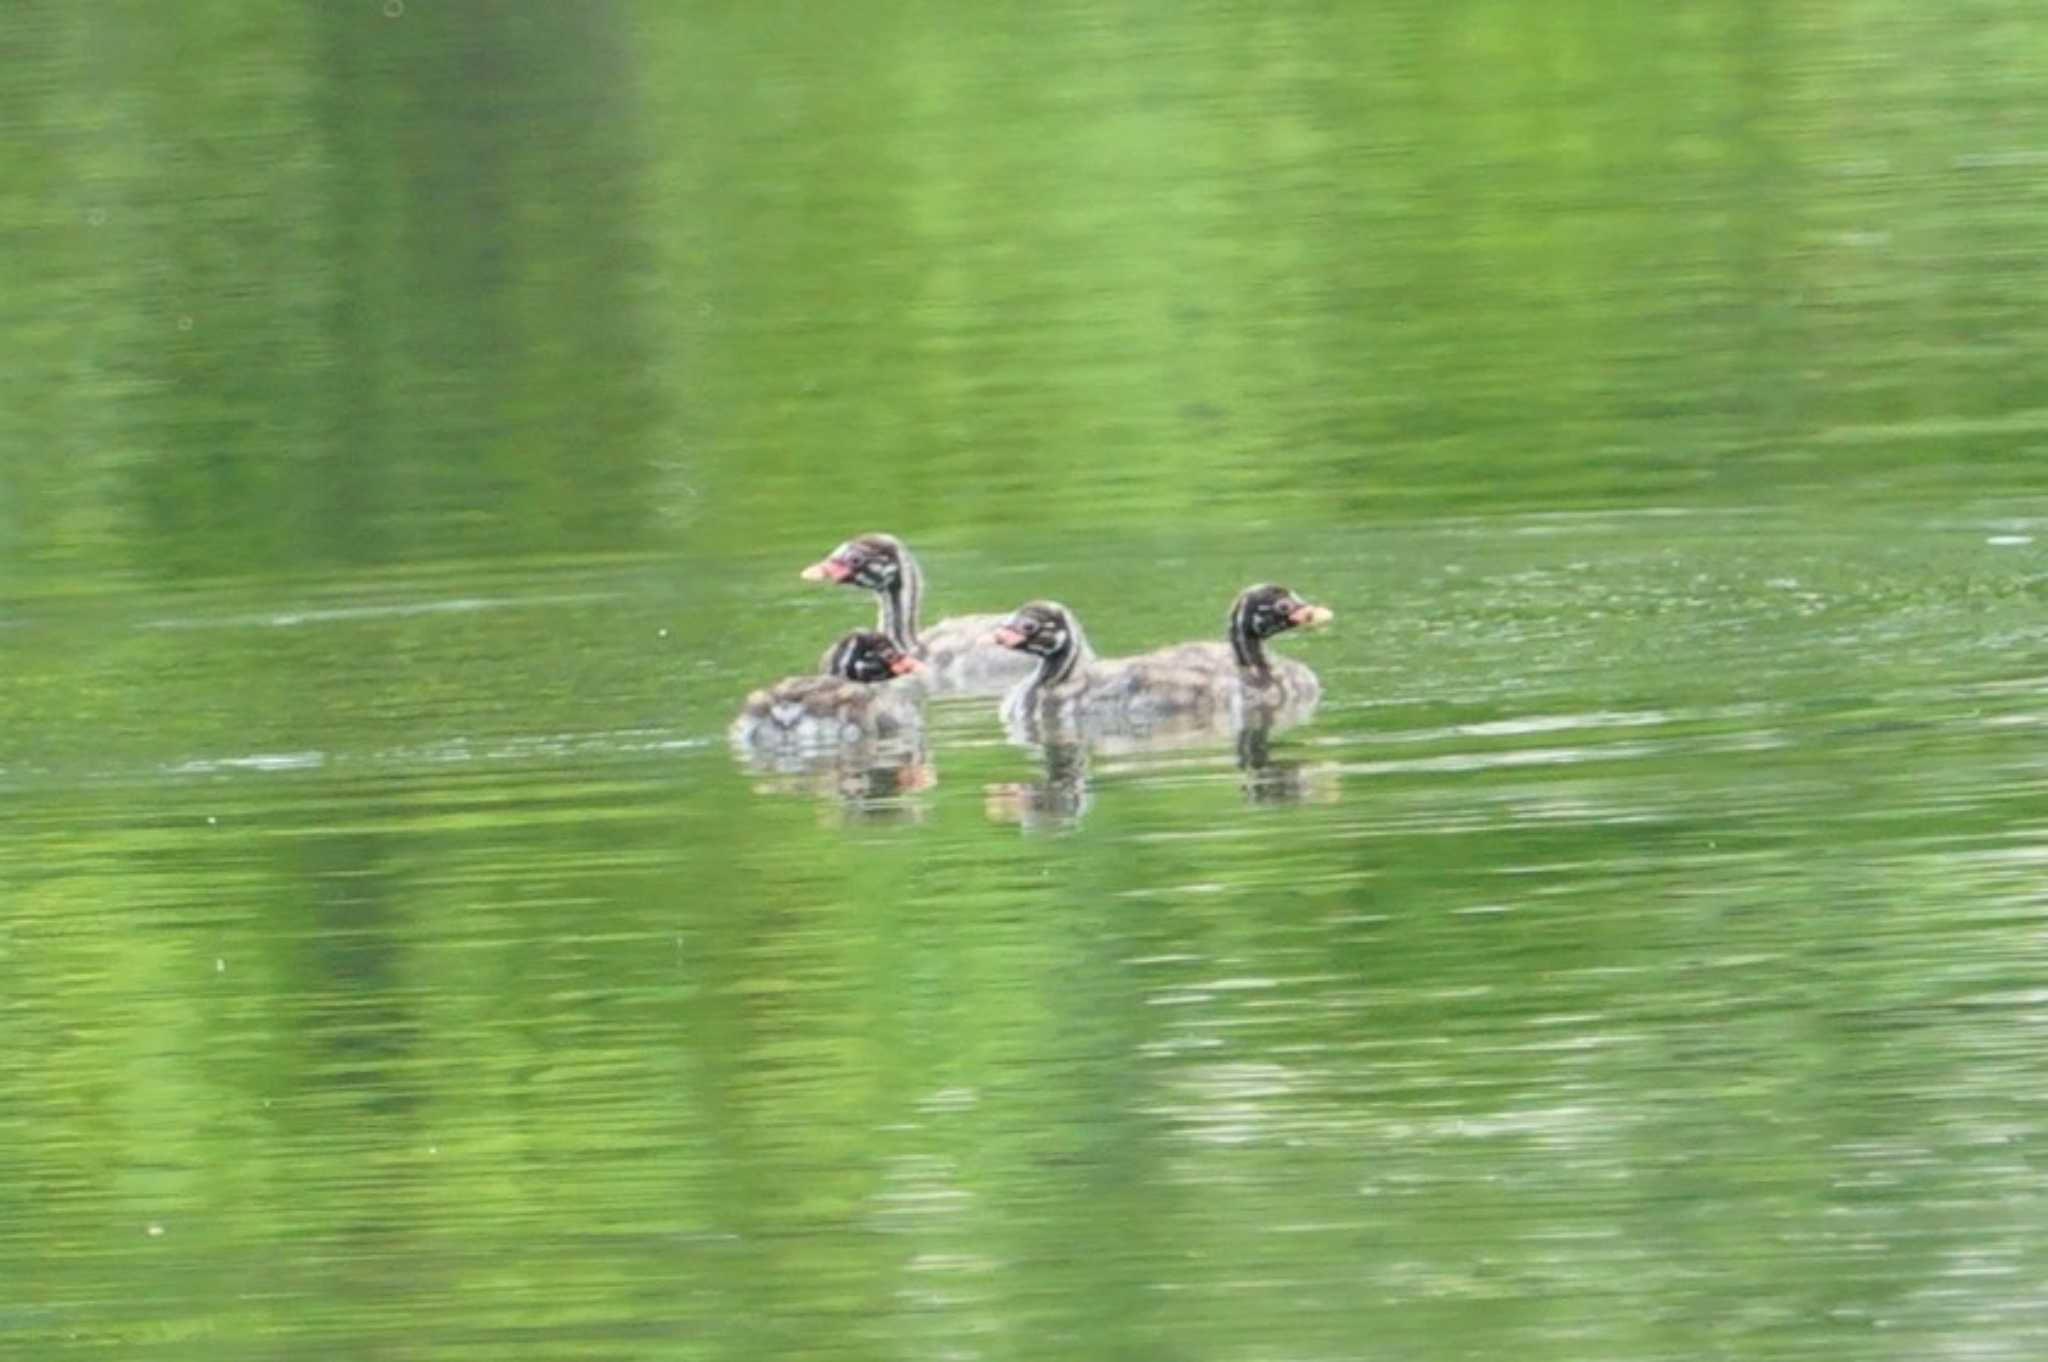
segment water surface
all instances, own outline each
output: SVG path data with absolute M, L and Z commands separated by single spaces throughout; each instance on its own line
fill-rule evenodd
M 0 156 L 10 324 L 0 343 L 0 1189 L 0 1355 L 234 1358 L 1033 1358 L 2034 1359 L 2048 1349 L 2044 1191 L 2044 651 L 2043 86 L 2029 10 L 2008 0 L 1908 11 L 1874 0 L 1799 12 L 1737 0 L 1619 16 L 1592 4 L 1077 6 L 581 6 L 551 14 L 416 1 L 99 20 L 75 7 L 26 8 L 0 99 L 27 136 Z M 742 697 L 871 617 L 867 598 L 795 576 L 841 538 L 878 528 L 913 542 L 941 614 L 1064 599 L 1107 653 L 1215 635 L 1237 588 L 1278 579 L 1339 610 L 1334 629 L 1281 645 L 1321 674 L 1321 710 L 1250 754 L 1227 742 L 1064 754 L 1009 742 L 985 700 L 935 706 L 925 746 L 875 774 L 759 772 L 733 760 L 722 730 Z

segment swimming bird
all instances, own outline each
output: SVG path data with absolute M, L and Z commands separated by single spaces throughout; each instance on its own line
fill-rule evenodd
M 755 747 L 822 746 L 896 737 L 920 727 L 923 690 L 914 680 L 897 680 L 922 670 L 924 665 L 878 631 L 856 631 L 843 636 L 827 654 L 825 670 L 821 674 L 794 676 L 750 693 L 730 729 L 734 742 Z
M 900 649 L 924 662 L 928 668 L 927 683 L 934 693 L 1000 694 L 1032 673 L 1031 661 L 988 641 L 990 632 L 1005 619 L 1000 615 L 949 616 L 926 628 L 919 619 L 925 580 L 918 562 L 901 540 L 889 534 L 871 532 L 847 541 L 801 572 L 803 579 L 854 586 L 876 592 L 878 600 L 877 630 L 887 635 Z

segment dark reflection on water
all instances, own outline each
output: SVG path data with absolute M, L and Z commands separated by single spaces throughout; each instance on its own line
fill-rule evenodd
M 1010 739 L 1037 754 L 1044 771 L 1040 780 L 994 782 L 984 787 L 984 806 L 990 821 L 1014 823 L 1027 828 L 1076 827 L 1092 805 L 1091 774 L 1098 761 L 1120 777 L 1132 772 L 1162 780 L 1181 778 L 1220 764 L 1228 752 L 1234 762 L 1243 798 L 1250 805 L 1283 805 L 1309 800 L 1325 802 L 1337 799 L 1341 776 L 1335 762 L 1275 758 L 1271 749 L 1275 733 L 1293 725 L 1262 723 L 1243 726 L 1089 740 L 1057 737 L 1032 741 L 1010 726 Z
M 736 751 L 735 759 L 752 777 L 752 789 L 759 794 L 808 796 L 840 805 L 849 816 L 877 819 L 921 817 L 928 803 L 916 797 L 938 783 L 938 771 L 929 745 L 921 740 L 910 742 L 864 742 L 826 750 Z
M 1010 822 L 1027 829 L 1077 824 L 1091 804 L 1088 769 L 1089 754 L 1085 743 L 1070 740 L 1047 743 L 1041 749 L 1044 771 L 1043 779 L 992 783 L 985 787 L 984 811 L 992 822 Z
M 2048 1356 L 2042 1097 L 2044 757 L 2043 74 L 2030 6 L 1306 4 L 958 7 L 374 4 L 16 9 L 0 89 L 9 124 L 0 432 L 0 1354 L 240 1358 L 1920 1358 Z M 992 701 L 932 704 L 921 744 L 793 762 L 734 761 L 723 728 L 750 687 L 807 668 L 872 602 L 796 580 L 823 547 L 881 525 L 917 545 L 936 617 L 1066 600 L 1108 656 L 1208 637 L 1244 582 L 1286 580 L 1339 610 L 1335 631 L 1289 647 L 1322 676 L 1321 707 L 1271 731 L 1100 736 L 1088 746 L 1004 731 Z

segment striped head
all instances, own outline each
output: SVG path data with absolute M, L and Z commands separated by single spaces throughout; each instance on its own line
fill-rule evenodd
M 1318 627 L 1333 618 L 1334 612 L 1325 607 L 1308 603 L 1287 587 L 1262 583 L 1246 589 L 1234 600 L 1228 619 L 1228 639 L 1238 664 L 1263 677 L 1269 671 L 1262 646 L 1266 640 L 1292 629 Z
M 1333 618 L 1334 612 L 1326 607 L 1308 603 L 1287 587 L 1275 585 L 1257 585 L 1243 591 L 1233 604 L 1228 622 L 1231 635 L 1264 640 L 1296 627 L 1316 627 Z
M 899 586 L 905 576 L 907 553 L 901 541 L 890 535 L 877 533 L 863 535 L 842 543 L 824 558 L 803 570 L 801 576 L 807 580 L 851 585 L 874 591 L 889 591 Z
M 923 668 L 923 664 L 902 651 L 885 635 L 872 631 L 852 631 L 840 638 L 827 655 L 825 667 L 827 674 L 846 680 L 866 684 L 876 684 Z
M 1056 657 L 1071 649 L 1074 640 L 1079 637 L 1079 627 L 1071 612 L 1057 602 L 1035 600 L 1019 608 L 989 635 L 990 641 L 1000 646 L 1043 659 Z

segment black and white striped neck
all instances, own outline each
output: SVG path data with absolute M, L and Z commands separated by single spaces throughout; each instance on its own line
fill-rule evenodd
M 1047 689 L 1063 685 L 1082 674 L 1093 655 L 1078 621 L 1065 610 L 1060 611 L 1061 644 L 1051 652 L 1036 653 L 1038 665 L 1035 674 L 1022 684 L 1021 694 L 1026 701 Z
M 911 553 L 899 544 L 896 548 L 897 570 L 894 576 L 878 593 L 878 628 L 905 652 L 914 652 L 920 647 L 919 622 L 923 584 L 921 570 Z
M 1271 680 L 1271 670 L 1262 639 L 1253 630 L 1251 619 L 1252 610 L 1247 594 L 1235 602 L 1228 621 L 1228 639 L 1238 666 L 1249 673 L 1256 684 L 1264 684 Z

